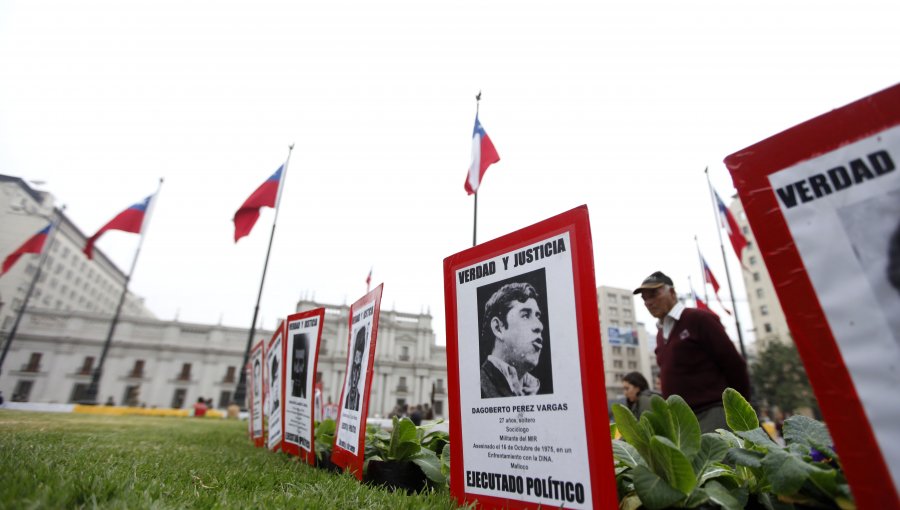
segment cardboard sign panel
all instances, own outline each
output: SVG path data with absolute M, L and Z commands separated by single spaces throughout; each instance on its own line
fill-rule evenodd
M 844 467 L 859 508 L 900 508 L 896 490 L 900 483 L 900 409 L 895 396 L 900 383 L 900 169 L 900 84 L 800 125 L 732 155 L 724 160 L 731 172 L 793 335 Z
M 263 416 L 264 388 L 264 378 L 263 374 L 264 370 L 263 366 L 264 362 L 264 341 L 261 341 L 255 345 L 251 351 L 249 362 L 250 384 L 251 388 L 250 397 L 250 407 L 251 437 L 257 447 L 262 447 L 264 439 Z
M 268 375 L 265 406 L 267 413 L 267 447 L 273 451 L 281 450 L 282 438 L 284 379 L 283 350 L 284 322 L 281 322 L 274 333 L 266 350 L 266 364 L 265 368 Z
M 444 259 L 451 444 L 451 493 L 458 501 L 493 508 L 517 507 L 616 508 L 617 500 L 608 420 L 588 208 L 581 207 Z
M 361 481 L 364 456 L 364 448 L 366 424 L 380 311 L 381 297 L 383 289 L 383 284 L 377 287 L 351 306 L 349 321 L 348 357 L 342 394 L 338 408 L 337 429 L 331 459 L 334 464 L 350 470 Z
M 291 315 L 287 319 L 284 347 L 285 373 L 284 443 L 283 450 L 290 454 L 298 455 L 311 466 L 315 464 L 314 443 L 314 430 L 317 400 L 314 386 L 318 354 L 325 315 L 324 307 Z M 321 402 L 320 392 L 317 402 Z

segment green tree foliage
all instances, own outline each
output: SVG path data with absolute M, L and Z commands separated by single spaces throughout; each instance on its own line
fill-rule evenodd
M 761 354 L 750 370 L 755 400 L 761 404 L 769 406 L 778 406 L 782 411 L 792 412 L 799 408 L 808 407 L 818 414 L 818 409 L 808 377 L 795 346 L 778 343 L 772 343 Z

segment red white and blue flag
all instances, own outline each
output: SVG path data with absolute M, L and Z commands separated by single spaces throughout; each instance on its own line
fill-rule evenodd
M 725 229 L 728 234 L 731 243 L 739 261 L 742 261 L 742 255 L 743 249 L 747 246 L 747 242 L 736 222 L 736 221 L 729 209 L 725 205 L 715 190 L 713 191 L 717 204 L 720 226 Z
M 235 227 L 234 241 L 237 242 L 241 238 L 249 234 L 260 216 L 260 210 L 263 206 L 273 208 L 276 206 L 277 198 L 284 166 L 283 165 L 273 174 L 248 197 L 235 214 L 233 220 Z
M 718 317 L 718 316 L 697 294 L 691 284 L 691 293 L 696 305 L 695 307 L 698 309 L 707 311 L 714 314 Z
M 476 115 L 472 144 L 472 160 L 465 183 L 465 189 L 469 195 L 476 193 L 482 179 L 488 167 L 492 164 L 498 162 L 500 158 L 495 148 Z
M 17 261 L 22 255 L 30 253 L 39 254 L 41 253 L 52 226 L 51 224 L 35 234 L 27 240 L 18 248 L 4 259 L 0 272 L 0 276 L 6 273 Z
M 102 227 L 92 236 L 88 238 L 83 252 L 89 260 L 93 258 L 93 251 L 94 245 L 101 235 L 110 230 L 117 230 L 132 233 L 141 234 L 147 213 L 154 195 L 147 197 L 142 201 L 132 205 L 120 213 Z
M 718 293 L 720 288 L 720 286 L 701 253 L 698 250 L 698 254 L 700 259 L 703 275 L 704 283 L 712 286 L 716 297 L 723 310 L 731 316 L 731 311 L 727 308 L 725 306 Z

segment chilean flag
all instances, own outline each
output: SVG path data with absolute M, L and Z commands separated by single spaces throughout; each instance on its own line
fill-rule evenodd
M 142 201 L 132 205 L 120 213 L 102 227 L 92 236 L 88 238 L 83 252 L 89 260 L 93 258 L 93 249 L 94 245 L 101 235 L 107 231 L 112 230 L 118 230 L 131 233 L 141 233 L 147 211 L 149 208 L 153 195 L 147 197 Z
M 53 225 L 49 225 L 35 234 L 27 240 L 17 249 L 5 258 L 0 271 L 0 276 L 6 273 L 17 261 L 22 255 L 30 253 L 39 254 L 42 252 L 45 242 Z
M 500 158 L 488 135 L 487 135 L 476 114 L 472 145 L 472 160 L 464 186 L 468 194 L 476 193 L 484 174 L 489 166 L 499 161 Z
M 726 308 L 719 295 L 718 292 L 720 288 L 719 284 L 714 276 L 705 259 L 698 251 L 698 256 L 699 254 L 705 284 L 712 285 L 716 297 L 723 310 L 730 315 L 733 313 L 727 308 Z
M 743 250 L 747 245 L 746 239 L 741 232 L 731 212 L 725 205 L 715 190 L 713 190 L 717 202 L 720 224 L 726 231 L 739 261 L 742 261 L 742 254 Z
M 696 308 L 698 309 L 707 311 L 717 316 L 718 318 L 718 315 L 699 297 L 691 285 L 691 290 L 692 296 L 696 304 Z
M 235 231 L 234 238 L 236 243 L 241 238 L 249 234 L 259 217 L 261 207 L 275 207 L 280 183 L 284 165 L 283 165 L 248 197 L 235 214 L 233 220 L 235 227 Z

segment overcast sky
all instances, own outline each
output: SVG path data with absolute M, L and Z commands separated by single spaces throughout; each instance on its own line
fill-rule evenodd
M 431 309 L 438 342 L 445 342 L 442 258 L 472 246 L 472 199 L 462 190 L 470 155 L 476 92 L 483 90 L 480 118 L 502 159 L 488 170 L 479 195 L 479 240 L 494 238 L 585 203 L 591 214 L 597 284 L 633 288 L 652 271 L 663 270 L 686 292 L 688 275 L 701 290 L 694 235 L 721 282 L 725 277 L 703 167 L 724 198 L 735 193 L 721 159 L 733 152 L 794 125 L 898 82 L 900 2 L 778 2 L 648 1 L 644 2 L 398 1 L 365 2 L 59 1 L 0 1 L 0 173 L 40 181 L 88 236 L 117 213 L 155 191 L 159 177 L 166 178 L 130 288 L 161 318 L 249 327 L 275 211 L 266 208 L 252 234 L 235 245 L 231 219 L 238 206 L 286 159 L 288 145 L 294 142 L 261 309 L 265 328 L 292 311 L 301 295 L 336 304 L 352 303 L 365 292 L 365 277 L 373 266 L 373 283 L 385 282 L 383 308 L 414 312 Z M 139 236 L 110 231 L 97 243 L 123 270 L 129 267 Z M 739 296 L 744 296 L 736 259 L 726 248 Z M 746 329 L 752 328 L 749 310 L 739 308 Z M 651 326 L 651 316 L 639 305 L 639 317 Z

